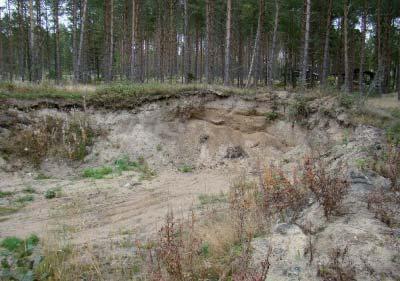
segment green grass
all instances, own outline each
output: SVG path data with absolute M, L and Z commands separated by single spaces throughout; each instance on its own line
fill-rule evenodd
M 112 167 L 106 166 L 102 166 L 104 167 L 91 168 L 87 168 L 83 170 L 83 177 L 87 178 L 102 179 L 107 175 L 111 174 L 113 171 Z
M 11 252 L 13 252 L 17 250 L 22 245 L 24 241 L 22 239 L 15 237 L 5 237 L 7 238 L 3 239 L 0 245 L 2 247 L 6 249 Z
M 52 189 L 50 189 L 46 191 L 44 195 L 46 199 L 51 199 L 55 198 L 57 194 L 56 190 Z
M 224 95 L 245 95 L 254 94 L 256 90 L 250 89 L 244 89 L 232 87 L 226 87 L 218 85 L 194 84 L 166 83 L 145 83 L 141 84 L 125 82 L 117 82 L 105 85 L 97 86 L 90 86 L 90 92 L 81 86 L 71 87 L 58 87 L 50 84 L 12 83 L 5 82 L 0 84 L 0 100 L 12 98 L 33 100 L 35 99 L 46 98 L 72 100 L 76 102 L 82 102 L 85 95 L 87 105 L 92 106 L 110 108 L 134 108 L 144 102 L 163 98 L 174 97 L 184 94 L 193 93 L 197 91 L 210 91 Z
M 24 204 L 24 203 L 33 201 L 34 200 L 34 196 L 32 195 L 23 195 L 25 196 L 21 196 L 16 199 L 15 200 L 16 203 Z
M 8 197 L 13 195 L 15 193 L 8 191 L 0 191 L 0 198 Z
M 0 85 L 0 100 L 9 98 L 22 99 L 27 99 L 50 98 L 60 99 L 81 100 L 85 92 L 78 89 L 69 89 L 65 88 L 57 87 L 43 83 L 38 85 L 29 83 L 16 83 L 2 82 Z
M 186 164 L 184 164 L 178 168 L 178 172 L 179 171 L 183 173 L 188 173 L 192 172 L 194 168 L 190 165 Z

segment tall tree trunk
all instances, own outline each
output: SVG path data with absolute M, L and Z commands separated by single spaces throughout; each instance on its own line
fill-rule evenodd
M 60 40 L 59 19 L 59 0 L 54 0 L 53 17 L 54 21 L 55 43 L 55 80 L 57 84 L 59 84 L 61 80 L 61 76 L 62 74 L 61 69 L 61 65 L 60 44 Z
M 29 0 L 29 15 L 30 19 L 29 26 L 29 53 L 30 57 L 29 64 L 29 80 L 32 81 L 36 81 L 34 67 L 35 69 L 35 58 L 34 54 L 35 52 L 34 47 L 35 49 L 35 44 L 34 27 L 35 29 L 33 6 L 33 0 Z
M 377 56 L 378 70 L 376 76 L 376 81 L 378 92 L 381 95 L 383 92 L 382 86 L 383 74 L 382 52 L 381 35 L 382 31 L 381 24 L 381 6 L 382 4 L 381 0 L 378 0 L 377 5 L 377 10 L 376 31 L 376 36 L 377 52 Z
M 268 58 L 267 77 L 268 75 L 267 84 L 269 86 L 273 86 L 273 73 L 275 58 L 275 53 L 277 37 L 277 33 L 279 17 L 279 4 L 278 0 L 275 0 L 275 17 L 273 34 L 272 43 L 269 59 Z
M 349 2 L 350 1 L 346 0 L 344 4 L 344 59 L 345 75 L 345 79 L 344 84 L 345 92 L 348 93 L 350 92 L 350 83 L 353 81 L 350 81 L 349 57 L 348 44 L 348 22 L 349 6 Z
M 232 0 L 227 0 L 227 10 L 226 29 L 225 50 L 224 74 L 224 85 L 227 86 L 230 84 L 230 61 L 231 41 L 231 28 L 232 8 Z
M 74 82 L 77 82 L 79 78 L 79 73 L 77 67 L 78 42 L 77 31 L 77 0 L 72 0 L 72 58 L 73 74 L 73 78 Z
M 41 0 L 36 0 L 36 25 L 34 30 L 35 34 L 34 51 L 34 59 L 35 63 L 34 65 L 35 81 L 38 82 L 42 80 L 43 61 L 42 50 L 42 38 L 40 30 L 42 25 L 41 16 Z
M 84 42 L 85 24 L 86 20 L 87 0 L 83 0 L 83 8 L 81 20 L 81 26 L 80 35 L 78 52 L 77 57 L 77 65 L 78 77 L 79 81 L 82 81 L 83 79 L 82 62 L 82 58 Z
M 310 34 L 310 27 L 311 7 L 311 0 L 306 0 L 306 12 L 305 16 L 306 18 L 305 22 L 304 41 L 303 53 L 302 66 L 301 77 L 300 82 L 302 86 L 302 87 L 306 88 L 307 84 L 307 80 L 308 60 L 309 38 Z
M 190 77 L 189 78 L 190 72 L 190 56 L 189 35 L 189 25 L 188 4 L 188 0 L 183 0 L 184 12 L 184 60 L 183 64 L 184 68 L 184 81 L 185 83 L 189 83 Z
M 258 53 L 260 38 L 261 31 L 263 18 L 264 10 L 264 0 L 260 0 L 259 3 L 259 14 L 257 28 L 253 51 L 249 68 L 249 70 L 246 83 L 246 88 L 250 87 L 251 83 L 251 78 L 253 74 L 254 71 L 256 58 Z
M 131 51 L 130 70 L 130 80 L 133 81 L 135 80 L 135 65 L 136 61 L 135 57 L 136 39 L 136 33 L 135 35 L 136 27 L 136 1 L 134 0 L 132 0 L 132 8 L 131 29 Z
M 332 4 L 333 0 L 329 0 L 328 9 L 328 13 L 326 27 L 325 40 L 324 47 L 323 60 L 323 64 L 321 82 L 322 86 L 326 87 L 327 85 L 328 72 L 329 64 L 328 66 L 329 60 L 329 47 L 330 35 L 332 16 Z
M 364 75 L 365 53 L 365 45 L 366 33 L 367 21 L 367 17 L 368 1 L 364 0 L 364 7 L 363 14 L 361 20 L 361 36 L 360 57 L 359 78 L 359 87 L 360 95 L 364 95 L 365 94 Z
M 113 77 L 113 63 L 114 43 L 114 5 L 113 0 L 110 0 L 110 29 L 109 48 L 108 58 L 107 71 L 107 81 L 112 81 Z
M 213 37 L 214 29 L 213 31 L 214 25 L 214 0 L 206 0 L 206 30 L 205 53 L 205 70 L 206 84 L 207 82 L 209 84 L 213 82 L 214 74 L 214 35 Z

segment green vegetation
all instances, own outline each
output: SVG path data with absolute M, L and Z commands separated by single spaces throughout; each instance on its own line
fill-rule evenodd
M 52 189 L 50 189 L 46 191 L 44 195 L 46 199 L 52 199 L 56 197 L 56 190 Z
M 273 111 L 265 113 L 266 120 L 270 121 L 274 121 L 279 118 L 279 114 L 277 112 Z
M 178 169 L 178 171 L 179 171 L 183 173 L 188 173 L 192 172 L 194 168 L 190 165 L 186 164 L 181 165 Z
M 108 176 L 112 176 L 114 173 L 119 175 L 124 171 L 135 171 L 140 173 L 140 180 L 148 180 L 156 175 L 155 171 L 150 168 L 146 162 L 143 157 L 139 157 L 136 161 L 131 161 L 128 156 L 124 156 L 114 161 L 114 166 L 107 166 L 87 168 L 83 170 L 83 177 L 97 179 L 102 179 Z
M 36 280 L 34 277 L 34 267 L 38 265 L 33 256 L 33 252 L 38 244 L 40 239 L 34 233 L 24 240 L 17 237 L 7 237 L 2 240 L 0 244 L 0 257 L 1 261 L 0 270 L 0 277 L 5 278 L 4 280 Z
M 111 167 L 107 166 L 102 166 L 104 167 L 91 168 L 87 168 L 83 170 L 83 177 L 89 178 L 100 179 L 104 178 L 107 175 L 111 174 L 113 171 L 113 169 Z
M 35 178 L 35 180 L 42 180 L 51 179 L 51 176 L 46 175 L 40 172 L 39 172 Z
M 0 198 L 8 197 L 13 195 L 14 193 L 15 192 L 5 191 L 0 191 Z
M 83 90 L 73 88 L 69 89 L 65 87 L 57 87 L 44 83 L 40 84 L 30 83 L 20 83 L 0 82 L 0 100 L 5 98 L 26 99 L 51 98 L 57 99 L 61 99 L 80 100 L 85 93 Z
M 34 200 L 34 196 L 30 194 L 31 195 L 27 195 L 19 197 L 16 199 L 15 200 L 16 203 L 23 204 L 27 202 L 30 202 Z
M 301 96 L 296 96 L 295 100 L 291 103 L 289 105 L 289 112 L 288 110 L 289 119 L 293 121 L 301 121 L 306 118 L 310 115 L 310 108 L 308 104 L 310 100 L 310 98 Z

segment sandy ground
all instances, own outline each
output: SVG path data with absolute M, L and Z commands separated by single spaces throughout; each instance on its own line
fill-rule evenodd
M 33 233 L 43 237 L 56 228 L 62 228 L 68 230 L 75 243 L 86 243 L 93 240 L 100 244 L 104 240 L 124 232 L 137 233 L 139 240 L 158 230 L 168 211 L 172 211 L 179 216 L 187 213 L 190 209 L 199 207 L 198 196 L 202 194 L 219 194 L 228 190 L 231 181 L 235 175 L 226 173 L 221 170 L 205 170 L 188 173 L 168 170 L 160 173 L 152 180 L 138 181 L 136 172 L 125 172 L 121 175 L 109 179 L 91 180 L 81 178 L 61 180 L 56 179 L 40 180 L 35 180 L 30 176 L 9 179 L 0 183 L 0 190 L 22 190 L 28 186 L 33 188 L 36 192 L 34 201 L 30 203 L 19 211 L 5 218 L 0 223 L 0 239 L 7 236 L 25 237 Z M 61 194 L 59 198 L 49 200 L 44 198 L 44 191 L 51 188 L 60 188 Z

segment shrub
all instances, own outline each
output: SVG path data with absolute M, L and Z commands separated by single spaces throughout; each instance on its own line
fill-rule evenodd
M 319 266 L 317 274 L 320 277 L 325 281 L 353 281 L 357 280 L 356 277 L 356 271 L 355 267 L 348 259 L 348 247 L 346 246 L 343 250 L 338 247 L 332 249 L 329 255 L 329 259 L 328 263 Z
M 306 188 L 310 190 L 314 195 L 317 201 L 320 203 L 324 210 L 324 215 L 328 218 L 332 215 L 338 212 L 341 206 L 343 200 L 345 196 L 348 192 L 350 186 L 347 180 L 336 176 L 331 176 L 327 171 L 324 164 L 321 162 L 318 163 L 318 169 L 315 168 L 315 165 L 310 158 L 306 158 L 304 165 L 304 175 L 303 182 Z
M 400 222 L 397 218 L 400 214 L 396 207 L 400 204 L 400 195 L 395 192 L 388 192 L 381 189 L 378 190 L 372 190 L 367 196 L 367 203 L 368 209 L 374 213 L 375 217 L 384 223 L 389 227 L 393 227 L 399 224 Z
M 265 113 L 266 120 L 270 121 L 274 121 L 279 118 L 279 114 L 277 112 L 273 111 Z
M 296 219 L 304 207 L 308 202 L 308 195 L 307 190 L 303 188 L 302 184 L 295 178 L 294 183 L 292 183 L 286 178 L 281 170 L 271 165 L 264 173 L 263 180 L 261 184 L 263 197 L 263 207 L 265 212 L 269 215 L 278 213 L 289 216 L 292 220 Z
M 338 98 L 338 100 L 339 106 L 343 107 L 347 109 L 348 109 L 352 108 L 355 102 L 355 96 L 353 96 L 349 94 L 340 94 Z
M 400 121 L 399 121 L 397 122 L 396 122 L 387 127 L 386 131 L 389 143 L 390 143 L 396 146 L 400 145 Z
M 54 189 L 50 189 L 46 191 L 44 196 L 45 196 L 46 199 L 52 199 L 56 197 L 56 191 Z
M 289 110 L 288 115 L 289 113 L 289 118 L 293 121 L 301 121 L 309 116 L 311 112 L 310 108 L 307 102 L 308 102 L 307 98 L 303 97 L 296 97 L 295 101 L 293 103 L 289 104 Z

